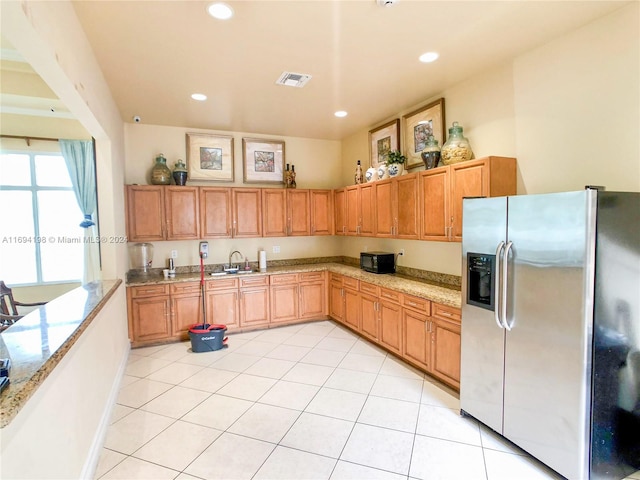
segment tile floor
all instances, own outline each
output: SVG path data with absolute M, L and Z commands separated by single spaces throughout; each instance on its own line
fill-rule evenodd
M 103 480 L 112 479 L 381 479 L 456 479 L 513 480 L 562 478 L 473 420 L 460 417 L 458 396 L 431 378 L 411 368 L 333 322 L 324 321 L 229 336 L 229 348 L 210 353 L 190 353 L 190 342 L 132 350 L 95 478 Z M 640 480 L 639 474 L 629 477 Z

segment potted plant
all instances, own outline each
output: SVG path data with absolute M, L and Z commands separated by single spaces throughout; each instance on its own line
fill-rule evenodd
M 396 150 L 388 152 L 386 162 L 390 178 L 391 177 L 398 176 L 402 174 L 404 169 L 404 164 L 407 158 L 402 154 L 400 150 Z

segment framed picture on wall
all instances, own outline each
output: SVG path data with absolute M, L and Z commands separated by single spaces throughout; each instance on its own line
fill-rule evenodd
M 441 98 L 408 114 L 403 117 L 404 154 L 407 159 L 404 167 L 409 169 L 424 165 L 421 155 L 421 153 L 424 148 L 428 137 L 432 135 L 438 142 L 441 148 L 445 140 L 444 135 L 445 115 L 444 98 Z
M 370 157 L 370 166 L 376 168 L 381 164 L 386 162 L 387 155 L 390 151 L 399 150 L 400 140 L 400 120 L 396 119 L 369 131 Z
M 250 138 L 243 138 L 243 161 L 244 183 L 284 183 L 285 141 Z
M 233 182 L 234 178 L 234 170 L 233 137 L 207 134 L 193 133 L 186 133 L 187 159 L 187 166 L 189 174 L 189 178 L 195 180 L 204 180 Z

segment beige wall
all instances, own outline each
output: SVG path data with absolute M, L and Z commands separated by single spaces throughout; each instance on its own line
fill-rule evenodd
M 447 126 L 456 120 L 463 126 L 476 157 L 491 155 L 515 156 L 518 161 L 518 194 L 530 194 L 583 189 L 585 185 L 605 185 L 608 190 L 640 191 L 640 85 L 639 4 L 634 2 L 628 6 L 517 58 L 512 63 L 489 68 L 486 73 L 453 86 L 436 96 L 398 113 L 397 118 L 441 96 L 445 98 Z M 406 254 L 399 264 L 456 275 L 461 275 L 461 245 L 435 242 L 350 238 L 344 241 L 344 255 L 355 256 L 364 248 L 396 251 L 404 247 Z M 352 185 L 355 160 L 368 157 L 368 129 L 343 140 L 343 163 L 341 185 Z

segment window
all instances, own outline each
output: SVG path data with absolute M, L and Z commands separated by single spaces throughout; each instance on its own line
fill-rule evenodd
M 84 229 L 78 225 L 84 216 L 78 206 L 64 159 L 60 154 L 30 153 L 4 153 L 0 154 L 0 203 L 3 207 L 0 223 L 0 278 L 10 285 L 39 284 L 45 283 L 76 282 L 82 278 L 84 250 Z

